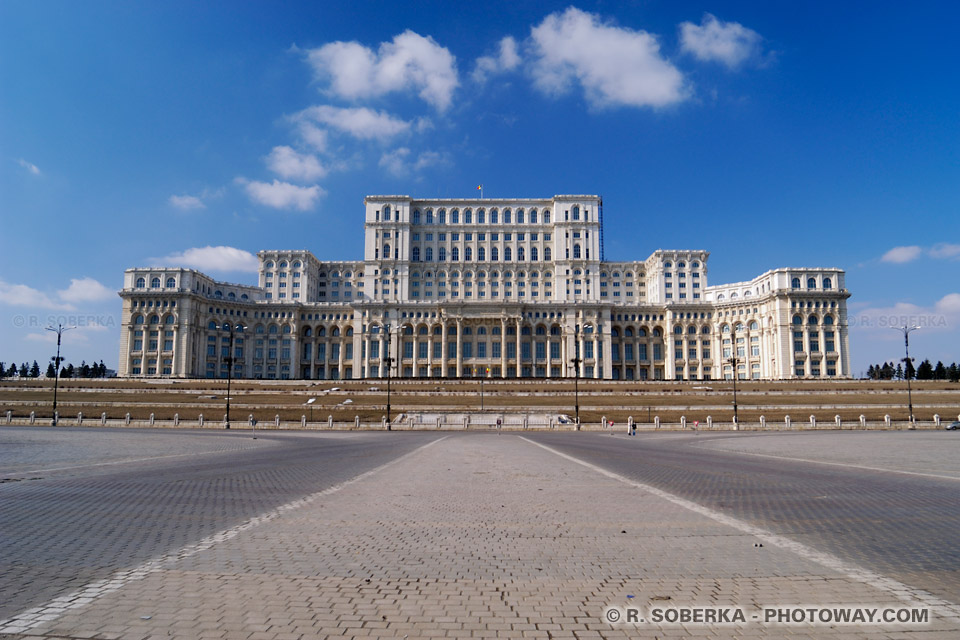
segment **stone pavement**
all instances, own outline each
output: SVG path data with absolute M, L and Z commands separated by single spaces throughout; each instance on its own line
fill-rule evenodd
M 733 605 L 755 614 L 761 607 L 794 605 L 905 606 L 895 595 L 768 544 L 758 548 L 758 539 L 677 504 L 560 457 L 516 435 L 466 434 L 445 437 L 357 480 L 295 502 L 137 571 L 126 571 L 76 597 L 38 611 L 31 619 L 0 623 L 1 637 L 255 639 L 277 640 L 321 637 L 512 638 L 740 637 L 957 638 L 960 624 L 931 610 L 929 624 L 917 626 L 768 626 L 756 621 L 730 625 L 612 625 L 603 619 L 608 606 L 624 607 Z

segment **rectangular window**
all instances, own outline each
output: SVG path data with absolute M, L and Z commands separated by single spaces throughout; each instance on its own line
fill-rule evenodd
M 477 346 L 477 358 L 487 358 L 487 342 L 478 342 L 476 346 Z
M 405 341 L 403 348 L 403 357 L 408 359 L 413 357 L 413 341 Z
M 433 345 L 433 359 L 442 359 L 442 342 L 435 342 Z
M 502 347 L 501 342 L 497 341 L 492 343 L 492 358 L 500 358 L 502 354 L 501 347 Z
M 560 342 L 550 342 L 550 355 L 551 359 L 560 359 Z
M 427 342 L 419 342 L 417 347 L 418 359 L 427 359 L 428 355 L 428 346 L 429 346 Z
M 507 359 L 516 359 L 516 342 L 507 342 Z
M 522 359 L 529 360 L 531 356 L 531 350 L 529 342 L 521 342 L 521 349 Z
M 457 355 L 457 342 L 448 342 L 448 358 L 455 358 Z

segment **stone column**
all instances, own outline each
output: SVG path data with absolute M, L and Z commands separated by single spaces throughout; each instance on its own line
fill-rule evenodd
M 427 363 L 428 372 L 427 373 L 427 377 L 433 377 L 433 328 L 431 325 L 428 329 L 428 335 L 427 342 L 428 346 Z
M 500 338 L 501 346 L 501 378 L 507 378 L 507 348 L 506 350 L 507 342 L 507 333 L 506 318 L 501 318 L 501 334 Z
M 519 379 L 522 375 L 522 340 L 521 342 L 522 334 L 521 326 L 522 322 L 522 318 L 518 317 L 516 320 L 517 327 L 516 332 L 516 377 Z
M 449 357 L 448 350 L 447 320 L 443 319 L 441 322 L 442 326 L 441 341 L 442 339 L 441 350 L 441 377 L 446 377 L 447 373 L 447 365 Z

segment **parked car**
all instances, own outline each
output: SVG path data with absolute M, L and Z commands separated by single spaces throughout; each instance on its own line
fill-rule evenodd
M 953 421 L 945 426 L 946 431 L 947 430 L 960 430 L 960 421 Z

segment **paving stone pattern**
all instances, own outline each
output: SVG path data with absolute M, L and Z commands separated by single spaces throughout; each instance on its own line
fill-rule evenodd
M 767 605 L 810 604 L 880 605 L 898 603 L 894 597 L 782 549 L 756 546 L 756 539 L 668 501 L 565 460 L 512 434 L 451 435 L 335 492 L 322 495 L 205 550 L 185 557 L 68 610 L 48 612 L 49 618 L 12 637 L 152 639 L 156 638 L 281 639 L 335 637 L 486 638 L 777 637 L 804 638 L 957 638 L 959 623 L 933 615 L 933 623 L 922 627 L 775 627 L 753 622 L 741 625 L 611 625 L 602 618 L 606 607 L 671 603 L 677 606 L 736 605 L 751 610 Z

